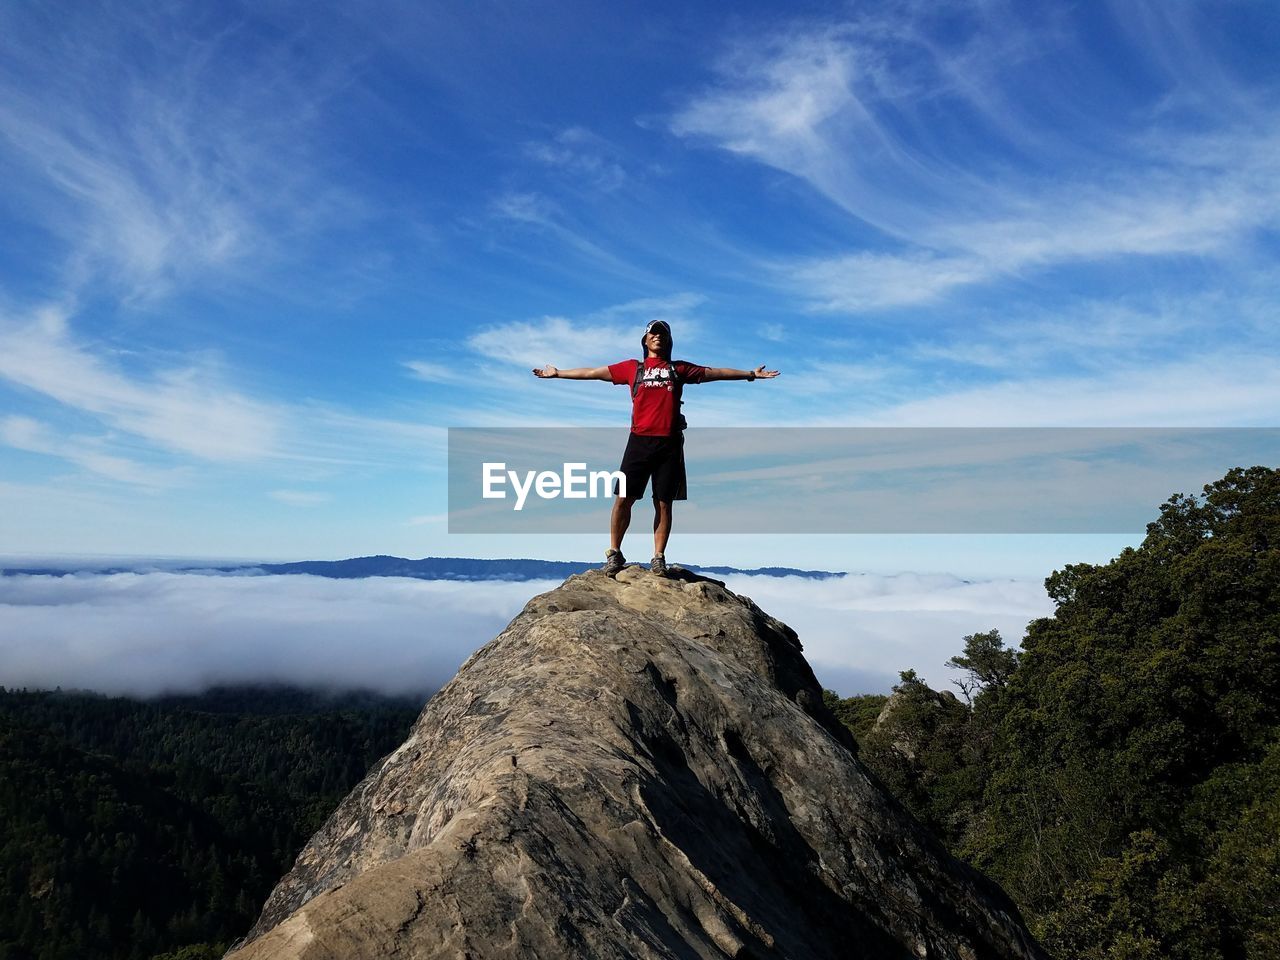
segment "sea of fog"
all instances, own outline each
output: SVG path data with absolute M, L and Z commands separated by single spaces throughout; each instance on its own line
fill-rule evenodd
M 166 572 L 0 576 L 0 686 L 87 689 L 116 694 L 195 692 L 216 684 L 272 682 L 405 693 L 432 691 L 449 679 L 467 656 L 497 634 L 533 595 L 554 588 L 560 581 L 468 582 L 383 578 L 340 580 L 309 576 L 235 576 Z M 901 669 L 914 668 L 934 687 L 945 687 L 955 675 L 944 662 L 961 649 L 964 635 L 997 627 L 1009 643 L 1018 643 L 1029 620 L 1052 612 L 1040 580 L 965 581 L 949 575 L 855 574 L 833 579 L 729 575 L 726 584 L 797 630 L 820 683 L 844 695 L 888 691 Z

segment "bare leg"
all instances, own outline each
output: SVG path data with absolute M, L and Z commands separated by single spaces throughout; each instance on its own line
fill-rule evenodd
M 664 555 L 666 546 L 670 535 L 672 524 L 672 510 L 673 502 L 669 500 L 654 500 L 655 509 L 654 524 L 654 549 L 655 555 Z
M 621 551 L 621 544 L 629 525 L 631 519 L 632 509 L 635 499 L 615 496 L 610 519 L 610 527 L 611 549 Z

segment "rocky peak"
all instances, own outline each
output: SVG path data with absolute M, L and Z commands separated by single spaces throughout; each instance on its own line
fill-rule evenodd
M 911 761 L 915 760 L 920 744 L 922 731 L 926 731 L 924 740 L 942 724 L 967 715 L 969 709 L 949 691 L 936 691 L 914 677 L 913 671 L 912 678 L 897 686 L 880 711 L 872 728 L 873 733 L 881 735 L 889 747 Z
M 593 570 L 533 599 L 501 634 L 471 657 L 427 706 L 404 744 L 374 768 L 306 847 L 272 894 L 236 960 L 256 958 L 583 958 L 957 958 L 1042 957 L 1001 890 L 947 855 L 859 765 L 847 732 L 829 715 L 794 631 L 717 582 L 685 573 L 669 580 L 629 567 L 613 580 Z

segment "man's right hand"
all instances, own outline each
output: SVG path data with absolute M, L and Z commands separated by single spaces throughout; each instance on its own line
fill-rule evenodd
M 535 376 L 541 378 L 556 378 L 558 374 L 558 369 L 553 365 L 547 364 L 542 368 L 534 368 L 532 371 Z

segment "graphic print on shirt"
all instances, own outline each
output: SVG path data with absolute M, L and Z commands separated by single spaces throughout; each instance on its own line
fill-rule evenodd
M 670 391 L 674 389 L 674 380 L 670 366 L 646 366 L 642 377 L 641 388 L 664 388 Z
M 707 367 L 678 360 L 673 363 L 656 358 L 645 358 L 641 381 L 634 391 L 632 423 L 632 433 L 646 436 L 671 436 L 678 432 L 678 402 L 683 385 L 702 383 Z M 608 366 L 613 384 L 630 387 L 634 386 L 638 360 L 627 360 Z M 672 366 L 679 369 L 679 378 L 673 377 Z

